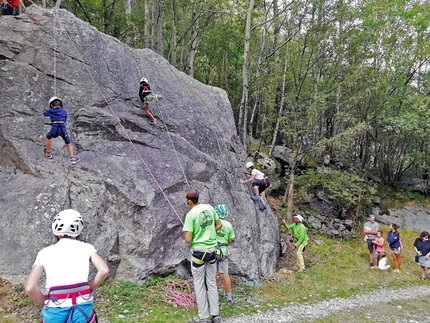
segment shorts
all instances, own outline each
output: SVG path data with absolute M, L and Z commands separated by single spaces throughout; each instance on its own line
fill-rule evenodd
M 158 101 L 158 97 L 157 95 L 153 93 L 149 93 L 146 97 L 145 95 L 144 102 L 145 106 L 150 106 L 148 105 L 152 102 L 151 101 L 155 103 L 159 102 Z
M 68 135 L 66 125 L 64 124 L 53 124 L 50 131 L 46 134 L 46 138 L 49 139 L 55 138 L 60 136 L 60 138 L 61 136 L 66 144 L 66 145 L 71 143 L 70 138 Z
M 374 240 L 368 239 L 367 241 L 367 245 L 369 252 L 374 252 L 376 249 L 376 245 L 372 242 L 374 242 Z
M 43 323 L 51 323 L 66 322 L 69 314 L 73 307 L 64 307 L 66 308 L 58 307 L 51 307 L 43 306 L 42 313 Z M 71 321 L 71 323 L 86 323 L 87 319 L 78 309 L 74 309 Z M 93 301 L 90 302 L 82 303 L 78 305 L 80 309 L 84 311 L 89 318 L 93 309 Z
M 11 15 L 15 16 L 19 14 L 17 10 L 16 9 L 18 8 L 13 8 L 8 5 L 6 3 L 2 5 L 2 14 L 3 16 L 7 15 Z
M 375 261 L 378 260 L 378 257 L 380 253 L 381 252 L 375 251 L 373 257 L 373 258 Z
M 430 268 L 430 259 L 426 260 L 425 257 L 426 256 L 419 256 L 419 264 L 424 267 Z
M 217 265 L 217 272 L 223 274 L 228 273 L 228 258 L 229 257 L 225 256 L 218 260 Z
M 260 194 L 265 191 L 266 188 L 270 186 L 270 179 L 266 177 L 265 179 L 261 180 L 255 180 L 252 182 L 252 186 L 258 186 L 259 194 Z
M 390 247 L 390 252 L 396 254 L 400 254 L 401 253 L 400 246 L 399 248 L 395 248 L 391 249 Z

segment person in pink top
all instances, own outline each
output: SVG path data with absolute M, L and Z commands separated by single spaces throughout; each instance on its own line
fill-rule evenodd
M 381 254 L 385 252 L 384 245 L 384 239 L 382 236 L 383 232 L 380 230 L 378 230 L 377 233 L 377 238 L 372 242 L 375 244 L 376 248 L 376 250 L 374 254 L 374 267 L 377 267 L 380 257 Z

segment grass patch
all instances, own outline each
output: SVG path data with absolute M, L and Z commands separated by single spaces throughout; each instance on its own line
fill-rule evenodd
M 250 314 L 276 308 L 292 302 L 298 302 L 319 301 L 336 297 L 347 297 L 371 291 L 383 287 L 403 287 L 414 285 L 429 284 L 420 280 L 419 267 L 413 260 L 414 254 L 412 245 L 419 233 L 406 230 L 400 230 L 403 245 L 401 274 L 391 272 L 387 274 L 370 268 L 366 243 L 361 239 L 350 239 L 342 241 L 334 240 L 321 235 L 311 235 L 311 242 L 306 254 L 307 272 L 303 274 L 288 272 L 284 274 L 278 273 L 272 277 L 268 277 L 261 287 L 252 287 L 240 284 L 240 280 L 233 276 L 233 292 L 235 299 L 235 305 L 230 307 L 226 305 L 223 295 L 219 294 L 223 304 L 220 313 L 224 316 L 230 316 L 243 313 Z M 101 296 L 96 305 L 101 316 L 108 318 L 110 322 L 177 322 L 186 320 L 197 314 L 196 306 L 187 310 L 163 302 L 161 295 L 163 291 L 164 281 L 174 277 L 167 277 L 156 281 L 144 286 L 138 286 L 128 283 L 121 282 L 105 283 L 99 291 Z M 388 254 L 389 263 L 393 266 L 392 257 Z M 389 227 L 383 227 L 385 237 Z
M 399 209 L 405 206 L 422 207 L 430 209 L 430 198 L 426 197 L 421 194 L 416 192 L 412 192 L 408 190 L 384 185 L 377 186 L 377 193 L 381 198 L 381 209 L 388 209 L 390 208 Z
M 419 233 L 400 229 L 401 238 L 404 248 L 402 255 L 402 266 L 400 275 L 390 272 L 388 274 L 369 267 L 369 258 L 365 242 L 361 239 L 334 240 L 318 234 L 310 234 L 311 239 L 305 257 L 308 271 L 304 274 L 281 270 L 271 277 L 266 277 L 260 287 L 254 287 L 242 284 L 240 279 L 233 276 L 233 291 L 235 302 L 234 306 L 227 306 L 223 292 L 219 293 L 222 305 L 219 313 L 225 317 L 241 314 L 251 314 L 260 311 L 271 310 L 292 302 L 302 303 L 312 301 L 319 301 L 339 297 L 347 297 L 372 291 L 382 287 L 404 287 L 414 285 L 425 285 L 429 283 L 420 280 L 419 266 L 414 262 L 414 251 L 412 246 Z M 197 314 L 197 306 L 187 309 L 163 302 L 163 294 L 165 290 L 166 281 L 177 278 L 171 277 L 153 279 L 146 285 L 140 286 L 130 283 L 118 281 L 104 283 L 98 290 L 98 296 L 95 307 L 101 319 L 112 323 L 127 322 L 131 323 L 146 322 L 163 322 L 170 323 L 185 322 Z M 23 293 L 16 293 L 10 303 L 14 308 L 13 313 L 23 306 L 28 308 L 28 299 Z M 38 322 L 39 309 L 33 305 L 33 316 L 26 310 L 26 322 Z M 12 321 L 0 312 L 0 323 L 23 322 L 25 321 Z M 357 313 L 357 322 L 361 319 L 366 322 L 367 317 Z M 389 227 L 382 227 L 385 238 Z M 389 263 L 393 265 L 392 257 L 388 254 Z M 14 287 L 16 292 L 19 292 L 19 287 Z M 337 322 L 334 315 L 332 322 Z M 328 322 L 325 318 L 322 322 Z

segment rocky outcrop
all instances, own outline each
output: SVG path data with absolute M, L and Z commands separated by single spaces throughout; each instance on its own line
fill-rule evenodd
M 279 252 L 279 235 L 276 216 L 269 210 L 262 214 L 250 199 L 251 190 L 249 186 L 239 184 L 246 153 L 237 136 L 232 110 L 225 91 L 202 84 L 175 69 L 164 58 L 149 50 L 135 50 L 104 34 L 64 10 L 53 11 L 31 6 L 26 13 L 17 17 L 7 16 L 0 18 L 0 84 L 2 91 L 0 105 L 0 231 L 0 275 L 14 282 L 23 282 L 39 250 L 52 243 L 51 218 L 62 209 L 73 208 L 81 212 L 87 222 L 81 239 L 94 244 L 111 267 L 111 278 L 143 283 L 153 276 L 173 273 L 188 275 L 189 246 L 183 241 L 182 222 L 188 209 L 183 199 L 183 191 L 191 186 L 201 191 L 201 203 L 226 204 L 230 211 L 229 219 L 236 229 L 236 242 L 231 248 L 231 272 L 254 279 L 274 272 Z M 46 159 L 43 154 L 45 133 L 49 130 L 42 113 L 52 95 L 60 96 L 69 113 L 68 126 L 73 145 L 82 162 L 74 166 L 69 164 L 64 142 L 59 138 L 53 140 L 53 160 Z M 139 81 L 142 76 L 148 77 L 154 91 L 164 95 L 164 100 L 152 108 L 161 126 L 150 126 L 137 97 Z

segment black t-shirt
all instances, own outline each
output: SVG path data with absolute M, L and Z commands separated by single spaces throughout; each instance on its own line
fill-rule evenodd
M 144 101 L 144 99 L 150 92 L 151 94 L 151 89 L 149 85 L 150 84 L 142 83 L 139 88 L 139 96 L 142 101 Z
M 417 249 L 418 250 L 422 252 L 420 253 L 424 256 L 425 256 L 430 253 L 430 241 L 424 241 L 419 238 L 417 238 L 414 243 L 414 245 Z

